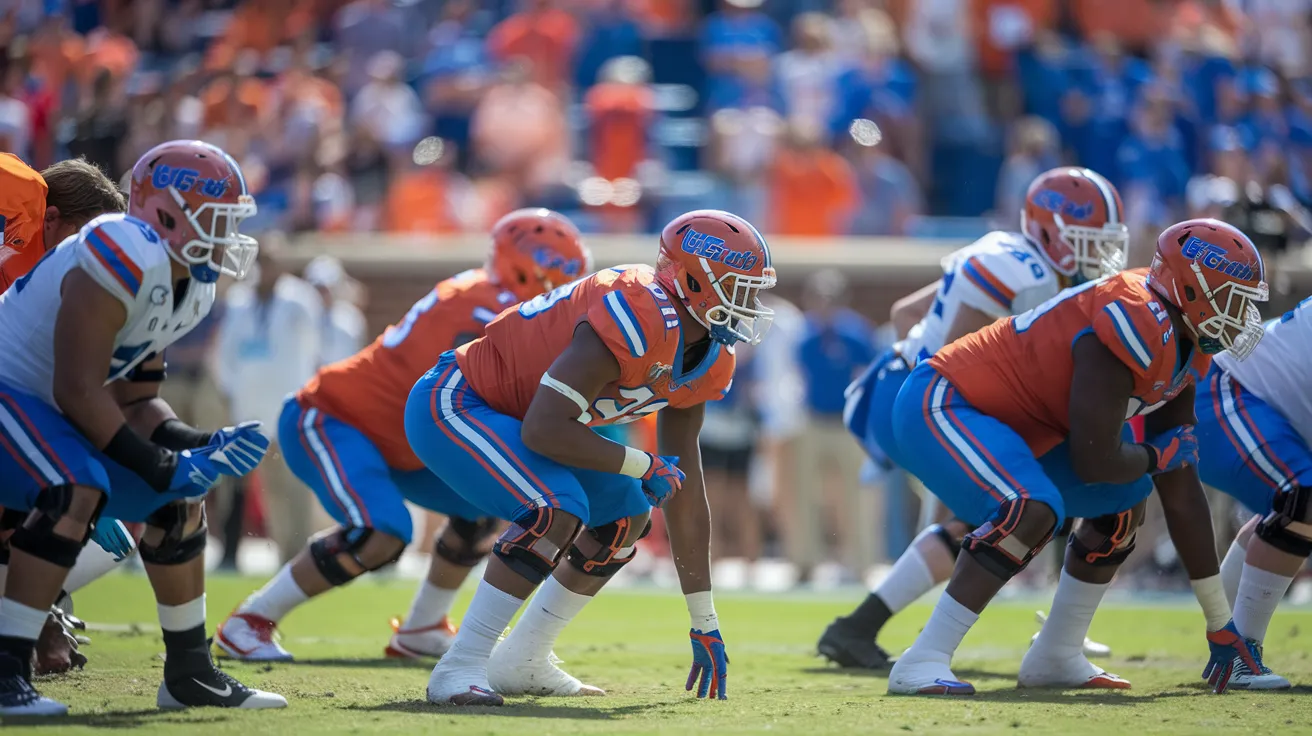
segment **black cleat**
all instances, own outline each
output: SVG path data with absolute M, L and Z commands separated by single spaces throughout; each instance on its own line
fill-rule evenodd
M 193 673 L 170 678 L 161 683 L 157 697 L 157 706 L 162 709 L 181 709 L 191 707 L 217 707 L 251 709 L 284 708 L 287 704 L 286 699 L 280 695 L 249 688 L 215 667 L 208 672 Z
M 40 695 L 26 678 L 17 674 L 0 677 L 0 717 L 7 716 L 65 716 L 69 708 L 62 703 Z
M 893 662 L 887 652 L 875 642 L 869 634 L 859 631 L 844 618 L 839 618 L 828 626 L 817 643 L 817 651 L 828 660 L 844 668 L 857 668 L 875 670 L 887 670 L 892 666 Z

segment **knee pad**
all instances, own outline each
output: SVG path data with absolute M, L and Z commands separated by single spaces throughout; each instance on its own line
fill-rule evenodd
M 552 507 L 540 507 L 516 519 L 495 544 L 494 553 L 507 567 L 535 585 L 540 584 L 554 569 L 579 533 L 582 524 L 571 516 L 562 516 Z M 554 527 L 567 523 L 573 525 L 563 545 L 558 545 L 546 536 Z
M 596 528 L 588 528 L 581 534 L 590 536 L 599 547 L 596 553 L 589 555 L 579 549 L 577 542 L 571 546 L 566 558 L 572 566 L 583 573 L 599 577 L 611 577 L 636 557 L 636 548 L 633 543 L 625 543 L 632 527 L 632 520 L 627 517 Z M 645 527 L 636 539 L 642 539 L 650 533 L 652 526 L 649 518 Z
M 365 572 L 380 569 L 397 561 L 404 552 L 405 544 L 398 545 L 395 554 L 372 565 L 361 559 L 360 554 L 366 543 L 375 533 L 374 529 L 366 527 L 338 528 L 314 540 L 309 547 L 311 557 L 320 573 L 334 586 L 344 585 Z M 343 567 L 339 558 L 345 553 L 360 569 L 358 573 L 350 571 Z
M 1142 522 L 1142 515 L 1135 513 L 1135 508 L 1118 513 L 1086 520 L 1082 526 L 1069 535 L 1068 548 L 1090 566 L 1104 567 L 1119 567 L 1135 549 L 1138 528 Z M 1080 537 L 1085 525 L 1102 537 L 1102 541 L 1092 546 Z
M 186 530 L 190 504 L 184 501 L 175 501 L 159 508 L 147 518 L 147 524 L 165 532 L 162 540 L 153 546 L 143 542 L 139 547 L 142 562 L 155 565 L 179 565 L 187 563 L 203 555 L 206 546 L 208 533 L 207 520 L 203 504 L 199 505 L 200 519 L 198 528 L 188 534 Z
M 89 538 L 108 499 L 104 493 L 91 489 L 85 489 L 79 494 L 76 486 L 67 484 L 43 489 L 38 495 L 33 508 L 24 521 L 14 532 L 10 540 L 11 548 L 20 550 L 63 568 L 71 568 Z M 67 538 L 55 532 L 56 525 L 70 510 L 79 496 L 86 493 L 96 493 L 99 497 L 80 539 Z
M 950 551 L 954 559 L 961 553 L 963 540 L 955 537 L 943 524 L 933 524 L 929 529 L 941 540 Z
M 962 549 L 984 568 L 1005 581 L 1010 579 L 1023 570 L 1051 539 L 1057 520 L 1050 506 L 1024 497 L 1003 503 L 997 516 L 965 537 Z M 1028 543 L 1025 539 L 1038 539 L 1037 544 Z
M 1312 554 L 1312 511 L 1309 507 L 1312 500 L 1312 490 L 1299 486 L 1293 486 L 1289 490 L 1277 493 L 1273 501 L 1273 510 L 1257 526 L 1256 535 L 1277 549 L 1287 553 L 1305 558 Z
M 489 516 L 478 520 L 471 520 L 449 516 L 447 530 L 455 534 L 461 542 L 458 547 L 449 544 L 445 541 L 446 531 L 439 535 L 435 542 L 435 555 L 460 567 L 471 567 L 477 564 L 491 552 L 493 535 L 498 527 L 498 519 Z

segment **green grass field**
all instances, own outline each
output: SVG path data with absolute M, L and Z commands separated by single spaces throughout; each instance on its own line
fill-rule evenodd
M 888 697 L 884 677 L 848 674 L 826 667 L 811 649 L 822 627 L 850 604 L 834 599 L 719 595 L 717 603 L 731 656 L 728 702 L 699 702 L 682 690 L 690 658 L 683 599 L 676 594 L 617 591 L 602 595 L 566 633 L 557 649 L 570 672 L 609 691 L 608 697 L 584 699 L 514 699 L 503 709 L 462 711 L 432 707 L 423 700 L 429 666 L 382 659 L 389 616 L 405 610 L 413 587 L 406 581 L 363 581 L 302 608 L 284 622 L 285 644 L 301 659 L 297 664 L 262 666 L 228 663 L 226 668 L 248 684 L 284 694 L 291 702 L 286 710 L 245 712 L 207 710 L 163 714 L 153 707 L 162 667 L 162 646 L 149 587 L 142 577 L 115 576 L 78 595 L 77 614 L 95 623 L 119 625 L 94 633 L 86 671 L 38 683 L 43 692 L 73 705 L 70 718 L 35 725 L 11 719 L 3 723 L 5 733 L 88 733 L 100 729 L 132 729 L 134 733 L 285 734 L 457 732 L 464 736 L 480 734 L 796 733 L 831 734 L 910 732 L 993 734 L 1102 732 L 1195 734 L 1239 729 L 1248 733 L 1312 733 L 1312 687 L 1284 693 L 1209 695 L 1198 677 L 1203 662 L 1202 617 L 1192 606 L 1138 607 L 1110 606 L 1095 619 L 1092 636 L 1113 645 L 1115 656 L 1108 667 L 1135 683 L 1129 692 L 1019 691 L 1013 687 L 1018 664 L 1035 626 L 1032 605 L 1000 604 L 989 610 L 964 642 L 955 673 L 974 682 L 981 694 L 967 700 Z M 1268 661 L 1297 683 L 1312 683 L 1312 612 L 1279 612 L 1268 639 Z M 211 631 L 233 605 L 262 581 L 248 578 L 211 579 L 208 599 Z M 921 606 L 891 624 L 882 642 L 899 648 L 909 644 L 928 612 Z

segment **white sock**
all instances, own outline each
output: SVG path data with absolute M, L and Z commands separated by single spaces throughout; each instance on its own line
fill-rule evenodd
M 1236 628 L 1243 637 L 1263 642 L 1271 619 L 1278 605 L 1292 582 L 1293 578 L 1264 570 L 1244 563 L 1236 601 L 1233 610 L 1233 617 Z
M 1041 649 L 1053 657 L 1068 657 L 1080 655 L 1083 651 L 1083 644 L 1096 611 L 1110 584 L 1098 584 L 1081 581 L 1071 576 L 1063 568 L 1047 620 L 1033 646 L 1037 650 Z
M 1220 565 L 1220 575 L 1226 596 L 1231 608 L 1235 607 L 1247 550 L 1241 546 L 1236 538 L 1229 547 Z
M 0 595 L 2 595 L 5 588 L 5 584 L 7 580 L 8 567 L 7 563 L 0 566 Z
M 2 598 L 0 602 L 0 636 L 6 636 L 33 640 L 37 640 L 49 614 L 49 609 L 37 609 L 8 598 Z
M 472 659 L 485 666 L 496 643 L 524 601 L 495 587 L 483 579 L 476 591 L 451 649 L 442 660 Z
M 202 593 L 199 597 L 181 605 L 171 606 L 157 603 L 158 616 L 162 630 L 178 632 L 191 630 L 199 626 L 204 626 L 206 619 L 206 595 Z
M 403 630 L 413 630 L 433 626 L 440 622 L 449 612 L 457 593 L 457 589 L 446 589 L 435 586 L 429 580 L 424 580 L 418 589 L 412 603 L 411 609 L 404 622 Z
M 922 653 L 935 653 L 945 656 L 950 661 L 965 635 L 978 620 L 979 614 L 971 611 L 959 603 L 945 591 L 941 596 L 924 628 L 905 656 L 910 655 L 918 649 Z
M 593 597 L 570 591 L 553 576 L 546 580 L 529 603 L 523 615 L 503 644 L 520 661 L 546 660 L 560 634 L 573 618 L 591 601 Z
M 248 597 L 237 609 L 237 613 L 257 615 L 275 622 L 279 621 L 296 607 L 306 601 L 308 597 L 299 586 L 293 577 L 289 562 L 264 586 Z
M 64 585 L 64 590 L 70 594 L 97 580 L 118 567 L 121 562 L 116 562 L 112 553 L 107 552 L 98 545 L 90 542 L 84 547 L 70 571 Z M 130 556 L 121 561 L 126 563 Z
M 885 602 L 891 613 L 898 613 L 933 588 L 936 582 L 926 561 L 913 542 L 896 561 L 888 576 L 872 592 Z

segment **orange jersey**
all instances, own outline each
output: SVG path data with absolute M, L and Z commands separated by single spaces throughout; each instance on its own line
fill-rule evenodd
M 488 326 L 484 337 L 457 349 L 457 362 L 467 382 L 494 410 L 522 420 L 545 372 L 572 341 L 576 326 L 586 321 L 611 351 L 621 368 L 620 378 L 606 386 L 589 408 L 590 426 L 628 422 L 667 406 L 682 409 L 722 397 L 731 382 L 735 363 L 732 351 L 715 343 L 696 367 L 684 372 L 683 343 L 678 313 L 656 281 L 654 269 L 646 265 L 630 265 L 604 270 L 521 304 L 517 309 L 507 310 Z
M 443 352 L 481 336 L 486 326 L 503 309 L 516 301 L 513 295 L 490 282 L 482 269 L 468 271 L 443 281 L 412 307 L 403 319 L 354 356 L 321 368 L 296 396 L 304 405 L 313 407 L 359 430 L 375 444 L 390 467 L 407 471 L 425 467 L 412 451 L 404 433 L 404 411 L 409 391 Z
M 44 254 L 43 229 L 48 187 L 39 173 L 11 153 L 0 153 L 0 294 L 8 289 L 11 284 L 29 271 Z
M 1179 343 L 1164 303 L 1145 286 L 1146 269 L 1136 269 L 1067 290 L 1027 313 L 996 322 L 941 349 L 929 361 L 974 407 L 1006 424 L 1023 436 L 1037 457 L 1064 441 L 1069 433 L 1069 404 L 1074 366 L 1071 345 L 1086 333 L 1092 333 L 1131 370 L 1135 384 L 1126 417 L 1148 413 L 1176 395 L 1209 367 L 1210 357 L 1194 349 L 1189 365 L 1179 365 Z

